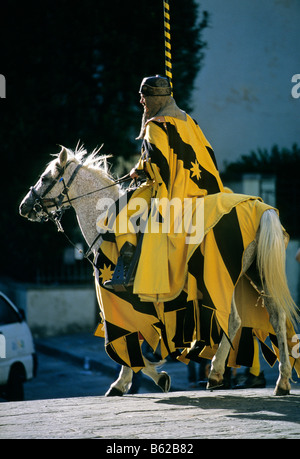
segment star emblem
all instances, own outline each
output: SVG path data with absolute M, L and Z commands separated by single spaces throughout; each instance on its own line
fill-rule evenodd
M 199 166 L 200 166 L 196 158 L 195 163 L 191 162 L 192 166 L 190 170 L 192 171 L 192 176 L 190 177 L 196 177 L 198 181 L 201 177 L 201 171 Z
M 107 268 L 106 264 L 104 264 L 103 269 L 100 269 L 100 273 L 102 273 L 98 276 L 102 278 L 102 283 L 106 282 L 106 281 L 111 279 L 114 271 L 112 269 L 111 271 L 111 266 L 110 264 Z

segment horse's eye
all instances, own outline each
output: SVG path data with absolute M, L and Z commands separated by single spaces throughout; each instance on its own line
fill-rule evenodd
M 42 175 L 40 178 L 42 184 L 44 184 L 48 182 L 50 177 L 49 177 L 48 173 L 47 175 Z

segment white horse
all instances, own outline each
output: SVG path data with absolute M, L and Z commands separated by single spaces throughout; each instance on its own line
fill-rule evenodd
M 60 210 L 70 207 L 70 202 L 75 210 L 80 228 L 85 239 L 93 254 L 96 254 L 101 243 L 97 229 L 96 222 L 100 214 L 98 207 L 99 195 L 102 199 L 106 198 L 116 200 L 119 196 L 121 191 L 120 186 L 109 176 L 106 166 L 106 158 L 97 157 L 97 150 L 87 157 L 82 165 L 86 152 L 80 147 L 74 154 L 69 150 L 62 148 L 61 153 L 49 164 L 37 183 L 32 187 L 20 205 L 20 214 L 32 221 L 40 222 L 48 219 L 47 211 L 54 211 L 58 228 L 60 228 Z M 144 357 L 145 366 L 141 371 L 153 380 L 163 392 L 168 392 L 171 385 L 171 377 L 164 371 L 157 371 L 164 361 L 156 363 L 151 362 Z M 106 393 L 105 396 L 120 396 L 128 392 L 132 384 L 133 370 L 126 366 L 122 366 L 119 376 Z M 100 188 L 100 192 L 87 194 Z M 71 200 L 80 196 L 83 198 Z
M 81 230 L 91 251 L 96 255 L 100 244 L 96 224 L 99 214 L 97 203 L 100 196 L 115 200 L 119 198 L 120 189 L 109 175 L 105 167 L 99 161 L 95 152 L 82 163 L 85 153 L 82 149 L 74 153 L 69 150 L 63 148 L 57 156 L 48 166 L 37 183 L 30 190 L 20 205 L 20 214 L 32 221 L 39 221 L 50 216 L 58 218 L 58 211 L 63 208 L 72 206 L 75 210 Z M 249 245 L 245 252 L 243 259 L 243 274 L 247 271 L 253 260 L 257 256 L 259 270 L 266 294 L 264 298 L 270 321 L 278 340 L 279 358 L 279 375 L 274 392 L 275 395 L 287 395 L 290 391 L 290 382 L 292 371 L 288 353 L 286 322 L 286 318 L 298 320 L 297 307 L 291 297 L 287 284 L 285 272 L 285 247 L 282 228 L 278 217 L 275 211 L 268 210 L 263 213 L 260 223 L 260 227 L 254 243 Z M 217 351 L 212 360 L 207 389 L 218 387 L 222 383 L 226 359 L 230 350 L 230 343 L 224 333 Z M 130 368 L 123 366 L 118 379 L 111 386 L 106 395 L 121 395 L 129 390 L 133 374 Z M 158 373 L 156 366 L 145 359 L 146 365 L 142 371 L 153 379 L 156 384 L 166 393 L 170 387 L 170 377 L 164 372 Z M 242 323 L 236 307 L 233 294 L 231 310 L 229 318 L 229 336 L 231 343 Z

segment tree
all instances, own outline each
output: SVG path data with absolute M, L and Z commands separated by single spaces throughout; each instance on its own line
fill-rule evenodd
M 138 152 L 139 144 L 134 140 L 138 133 L 141 117 L 138 92 L 140 81 L 144 76 L 157 73 L 164 74 L 163 0 L 150 2 L 137 0 L 131 0 L 125 4 L 122 0 L 88 0 L 84 2 L 77 0 L 28 0 L 17 5 L 10 0 L 1 6 L 0 31 L 1 48 L 0 52 L 1 72 L 6 78 L 6 99 L 1 100 L 2 110 L 0 127 L 1 145 L 6 199 L 2 209 L 0 234 L 4 249 L 0 274 L 6 274 L 22 280 L 32 279 L 37 265 L 60 263 L 64 241 L 60 242 L 48 224 L 43 227 L 32 225 L 18 217 L 18 205 L 26 190 L 32 184 L 49 160 L 49 154 L 58 152 L 58 143 L 73 149 L 80 139 L 89 151 L 104 143 L 103 153 L 126 158 Z M 205 11 L 199 14 L 195 0 L 171 0 L 171 24 L 174 94 L 179 105 L 188 112 L 191 108 L 191 98 L 194 80 L 202 64 L 205 45 L 201 38 L 202 32 L 208 23 L 208 15 Z M 51 253 L 45 262 L 44 244 L 55 237 L 57 253 Z
M 276 204 L 280 212 L 280 217 L 283 224 L 293 238 L 300 238 L 299 218 L 300 212 L 300 195 L 299 182 L 300 160 L 300 149 L 295 143 L 291 149 L 285 148 L 279 149 L 278 145 L 273 146 L 270 151 L 263 149 L 258 149 L 257 152 L 251 151 L 249 155 L 244 155 L 237 161 L 226 165 L 225 170 L 222 177 L 225 182 L 241 176 L 241 174 L 248 173 L 271 174 L 276 176 Z

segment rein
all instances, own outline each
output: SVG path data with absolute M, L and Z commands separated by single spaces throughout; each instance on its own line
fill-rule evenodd
M 33 206 L 33 210 L 40 219 L 41 222 L 51 221 L 55 223 L 58 231 L 64 234 L 70 244 L 90 262 L 94 268 L 95 265 L 89 257 L 92 248 L 101 236 L 101 233 L 98 234 L 85 253 L 74 244 L 65 232 L 62 226 L 61 221 L 64 212 L 72 206 L 72 202 L 76 200 L 125 182 L 131 179 L 130 174 L 127 174 L 114 182 L 115 183 L 97 189 L 73 198 L 69 198 L 68 192 L 77 174 L 82 166 L 82 164 L 78 164 L 71 176 L 66 184 L 63 176 L 71 161 L 65 165 L 65 167 L 60 170 L 57 178 L 53 180 L 41 195 L 38 194 L 33 186 L 29 188 L 35 198 L 35 202 Z M 64 186 L 63 190 L 57 197 L 51 198 L 47 198 L 45 197 L 54 187 L 58 182 L 62 182 Z M 56 210 L 52 211 L 47 210 L 50 207 L 56 207 Z M 62 207 L 62 205 L 68 203 L 69 207 Z
M 70 199 L 68 197 L 68 201 L 62 202 L 63 205 L 66 202 L 71 202 L 76 200 L 90 195 L 95 193 L 117 185 L 125 182 L 131 179 L 130 174 L 126 174 L 126 175 L 116 181 L 112 184 L 106 186 L 92 191 L 78 196 Z

